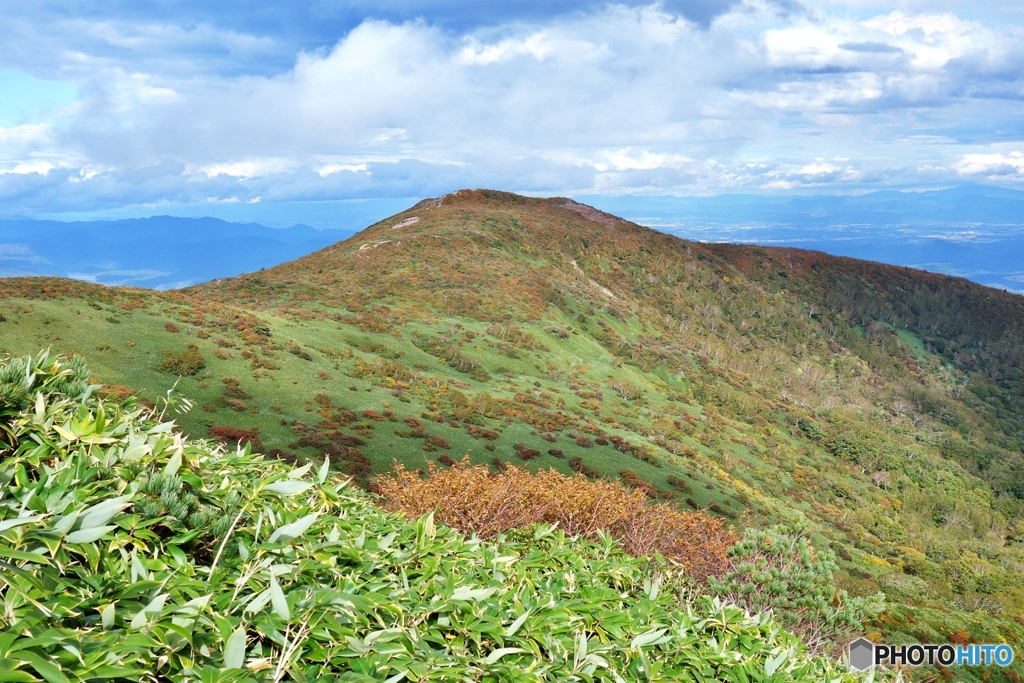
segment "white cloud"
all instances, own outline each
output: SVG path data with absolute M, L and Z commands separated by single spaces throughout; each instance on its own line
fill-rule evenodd
M 0 153 L 6 157 L 19 150 L 45 144 L 52 143 L 52 127 L 44 122 L 36 124 L 26 124 L 5 128 L 0 126 Z
M 17 163 L 7 169 L 2 165 L 0 165 L 0 174 L 27 174 L 32 173 L 45 176 L 56 167 L 53 163 L 45 160 L 34 160 L 32 161 Z
M 198 201 L 288 201 L 388 195 L 421 196 L 469 185 L 535 192 L 659 192 L 697 194 L 749 189 L 842 188 L 941 183 L 964 177 L 1011 178 L 1022 173 L 1012 150 L 984 151 L 992 131 L 1019 132 L 1020 63 L 1024 63 L 1021 23 L 991 21 L 950 0 L 928 9 L 923 2 L 904 0 L 879 11 L 876 3 L 852 1 L 785 13 L 769 2 L 739 2 L 703 27 L 658 6 L 593 5 L 542 22 L 514 21 L 461 31 L 426 22 L 363 21 L 327 48 L 300 52 L 288 68 L 273 73 L 244 67 L 247 56 L 271 54 L 276 48 L 264 39 L 201 22 L 190 28 L 149 21 L 105 22 L 61 53 L 63 71 L 79 85 L 80 101 L 58 122 L 0 130 L 0 195 L 31 207 Z M 210 53 L 219 66 L 210 69 L 195 56 Z M 82 18 L 57 28 L 87 30 Z
M 1004 154 L 1000 152 L 965 154 L 956 165 L 957 172 L 965 176 L 981 176 L 991 180 L 1005 179 L 1024 180 L 1024 152 L 1018 151 L 1013 151 Z
M 474 38 L 467 39 L 467 44 L 458 52 L 458 60 L 463 63 L 487 65 L 495 62 L 504 61 L 520 56 L 529 56 L 538 60 L 542 60 L 549 56 L 555 48 L 548 43 L 546 32 L 541 31 L 520 39 L 507 39 L 489 44 L 484 44 Z
M 334 162 L 330 163 L 326 163 L 315 170 L 322 177 L 344 172 L 355 173 L 368 173 L 368 165 L 365 163 L 341 163 Z
M 834 184 L 845 184 L 854 183 L 863 179 L 864 173 L 848 164 L 840 165 L 844 160 L 836 159 L 832 160 L 818 159 L 811 163 L 796 167 L 786 165 L 747 169 L 751 172 L 748 182 L 759 181 L 761 189 L 776 190 L 784 190 L 818 188 Z
M 28 246 L 23 244 L 9 243 L 0 243 L 0 261 L 9 261 L 33 263 L 47 263 L 46 259 L 36 253 Z
M 155 278 L 165 277 L 171 273 L 152 269 L 113 269 L 93 272 L 68 272 L 65 277 L 91 282 L 102 282 L 109 285 L 122 286 L 144 286 Z M 188 286 L 191 282 L 180 284 L 165 285 L 165 288 L 172 288 L 178 286 Z
M 984 30 L 977 22 L 963 21 L 951 14 L 929 14 L 909 15 L 896 11 L 886 15 L 862 22 L 864 27 L 885 33 L 894 38 L 893 44 L 912 56 L 912 63 L 915 68 L 925 70 L 941 69 L 951 61 L 970 55 L 987 53 L 991 45 L 998 48 L 999 38 L 991 31 Z
M 663 153 L 657 153 L 642 149 L 627 148 L 613 151 L 603 151 L 598 153 L 598 158 L 604 160 L 594 163 L 595 169 L 599 171 L 613 170 L 617 171 L 630 170 L 648 170 L 660 168 L 673 168 L 690 162 L 693 160 L 679 154 Z
M 919 32 L 928 37 L 965 33 L 977 26 L 976 22 L 968 22 L 961 20 L 952 14 L 927 14 L 907 15 L 901 11 L 894 11 L 887 15 L 880 16 L 861 22 L 866 27 L 886 32 L 894 36 L 904 36 L 912 32 Z
M 254 159 L 210 164 L 186 170 L 186 172 L 201 173 L 211 177 L 222 175 L 245 179 L 272 175 L 289 171 L 300 165 L 292 160 L 281 158 L 270 158 L 268 159 Z

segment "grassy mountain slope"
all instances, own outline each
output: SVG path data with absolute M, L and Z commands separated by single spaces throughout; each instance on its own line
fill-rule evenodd
M 91 397 L 80 363 L 37 357 L 0 363 L 0 679 L 30 683 L 62 681 L 307 681 L 319 679 L 368 683 L 387 681 L 776 681 L 781 682 L 854 681 L 835 662 L 809 657 L 801 644 L 764 616 L 750 617 L 732 605 L 692 595 L 664 563 L 625 555 L 606 537 L 599 542 L 569 539 L 551 526 L 486 543 L 435 524 L 429 513 L 414 521 L 386 512 L 324 465 L 294 467 L 240 450 L 228 453 L 182 436 L 138 406 Z
M 181 370 L 192 371 L 177 386 L 197 407 L 179 422 L 192 435 L 252 439 L 301 459 L 327 452 L 365 484 L 397 460 L 412 469 L 469 455 L 475 464 L 508 461 L 620 479 L 684 506 L 707 508 L 740 524 L 807 518 L 819 545 L 838 551 L 845 574 L 838 581 L 856 595 L 884 589 L 894 607 L 869 629 L 888 637 L 936 642 L 963 637 L 981 642 L 1020 641 L 1024 594 L 1015 575 L 1024 567 L 1022 502 L 1024 298 L 947 277 L 798 250 L 687 243 L 563 199 L 531 199 L 489 191 L 464 191 L 417 205 L 332 247 L 264 271 L 169 293 L 103 288 L 59 280 L 2 280 L 0 350 L 22 354 L 45 346 L 85 355 L 99 380 L 161 396 Z

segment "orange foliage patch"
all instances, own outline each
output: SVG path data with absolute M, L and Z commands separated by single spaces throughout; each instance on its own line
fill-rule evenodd
M 414 517 L 435 510 L 437 519 L 466 533 L 473 532 L 483 538 L 493 538 L 502 532 L 536 523 L 556 524 L 569 535 L 595 538 L 600 530 L 609 532 L 620 541 L 627 552 L 637 556 L 651 555 L 657 552 L 680 563 L 691 575 L 700 578 L 723 573 L 727 567 L 726 551 L 737 541 L 734 530 L 703 511 L 684 512 L 665 504 L 651 504 L 643 491 L 629 489 L 616 482 L 588 480 L 582 476 L 568 477 L 551 469 L 534 474 L 510 465 L 495 475 L 485 466 L 469 466 L 468 458 L 445 471 L 428 462 L 428 475 L 426 479 L 396 463 L 392 475 L 378 479 L 377 488 L 386 500 L 385 507 Z

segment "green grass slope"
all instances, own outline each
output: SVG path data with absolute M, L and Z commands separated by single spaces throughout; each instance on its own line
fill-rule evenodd
M 46 346 L 85 357 L 101 382 L 130 387 L 151 401 L 163 396 L 185 370 L 177 388 L 196 404 L 179 422 L 191 436 L 252 439 L 266 450 L 302 461 L 324 455 L 367 486 L 397 460 L 412 469 L 469 457 L 476 464 L 506 462 L 619 479 L 683 506 L 708 508 L 740 525 L 809 521 L 818 547 L 836 551 L 843 572 L 835 581 L 857 596 L 885 591 L 891 609 L 867 629 L 876 638 L 1021 643 L 1024 596 L 1018 577 L 1024 562 L 1024 388 L 1024 299 L 957 279 L 797 250 L 687 243 L 563 199 L 532 199 L 490 191 L 464 191 L 425 202 L 320 252 L 265 271 L 168 293 L 100 287 L 52 279 L 0 280 L 0 351 L 24 355 Z M 981 672 L 962 671 L 965 680 L 980 680 Z
M 40 357 L 0 364 L 0 677 L 5 681 L 360 681 L 752 681 L 853 681 L 835 663 L 807 656 L 801 644 L 764 617 L 750 618 L 736 608 L 708 598 L 684 598 L 668 567 L 624 555 L 611 544 L 573 541 L 549 527 L 538 527 L 528 541 L 484 543 L 435 525 L 430 515 L 413 522 L 381 511 L 368 497 L 322 465 L 295 468 L 242 450 L 227 452 L 181 436 L 145 410 L 93 396 L 80 363 Z

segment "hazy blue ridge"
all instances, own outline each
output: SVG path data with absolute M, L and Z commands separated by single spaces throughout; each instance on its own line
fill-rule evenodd
M 129 285 L 160 289 L 176 287 L 257 270 L 299 257 L 348 237 L 351 232 L 339 230 L 317 230 L 303 224 L 284 228 L 271 228 L 255 223 L 233 223 L 213 218 L 189 218 L 159 216 L 150 218 L 84 222 L 39 221 L 28 219 L 0 220 L 0 276 L 53 275 L 111 284 Z
M 802 248 L 964 277 L 981 284 L 1024 293 L 1024 192 L 994 187 L 973 185 L 919 193 L 884 191 L 861 195 L 723 195 L 712 197 L 633 196 L 575 196 L 577 200 L 638 223 L 691 240 Z M 335 204 L 330 223 L 346 229 L 316 229 L 304 224 L 275 229 L 258 223 L 236 223 L 214 218 L 159 217 L 84 222 L 19 219 L 0 220 L 0 276 L 55 275 L 100 282 L 164 289 L 250 272 L 291 260 L 342 240 L 381 217 L 382 206 Z
M 917 193 L 886 191 L 854 196 L 788 196 L 724 195 L 713 197 L 580 197 L 576 199 L 616 215 L 690 240 L 796 247 L 964 277 L 981 284 L 1024 293 L 1024 192 L 977 185 Z

